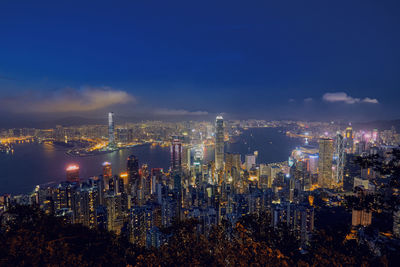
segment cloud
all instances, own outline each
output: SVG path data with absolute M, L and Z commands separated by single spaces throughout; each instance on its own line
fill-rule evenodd
M 323 98 L 324 101 L 329 102 L 342 102 L 347 104 L 364 103 L 370 103 L 377 104 L 379 103 L 377 99 L 374 99 L 367 97 L 363 99 L 357 98 L 352 97 L 343 92 L 337 92 L 335 93 L 325 93 L 322 98 Z
M 365 98 L 361 101 L 367 103 L 378 104 L 379 103 L 377 99 L 372 99 L 368 97 Z
M 295 102 L 295 99 L 291 98 L 287 101 L 291 103 Z
M 5 109 L 19 113 L 24 112 L 48 113 L 52 112 L 56 113 L 77 112 L 93 111 L 119 104 L 124 104 L 134 102 L 135 98 L 126 92 L 121 90 L 116 90 L 110 87 L 85 87 L 81 89 L 68 88 L 51 92 L 48 92 L 26 91 L 19 95 L 11 97 L 0 99 L 0 103 Z
M 154 114 L 158 115 L 173 116 L 203 116 L 208 115 L 208 112 L 206 111 L 189 111 L 181 109 L 157 109 L 159 110 L 155 110 Z
M 306 98 L 305 97 L 304 102 L 308 103 L 313 101 L 313 98 L 309 97 L 310 98 Z

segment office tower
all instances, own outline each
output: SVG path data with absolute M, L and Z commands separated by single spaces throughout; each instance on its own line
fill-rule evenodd
M 372 134 L 372 141 L 375 143 L 379 142 L 378 141 L 379 136 L 378 129 L 373 129 Z
M 138 187 L 140 183 L 139 166 L 138 159 L 133 155 L 132 155 L 128 157 L 127 162 L 128 183 L 127 187 L 128 189 L 128 193 L 131 194 L 133 189 L 138 189 Z
M 335 176 L 336 174 L 335 183 L 343 185 L 343 178 L 345 159 L 345 144 L 343 136 L 339 133 L 338 133 L 336 137 L 335 151 L 336 153 L 336 171 Z
M 241 168 L 241 155 L 238 153 L 226 153 L 225 156 L 225 171 L 227 174 L 231 174 L 232 170 L 232 168 L 235 168 L 239 171 Z
M 223 169 L 224 157 L 224 125 L 223 118 L 222 116 L 218 116 L 216 117 L 215 128 L 216 128 L 215 135 L 215 171 L 219 171 Z
M 331 188 L 332 184 L 332 170 L 333 148 L 333 140 L 328 138 L 321 138 L 319 141 L 319 164 L 318 185 L 322 188 Z
M 182 148 L 182 144 L 178 137 L 173 137 L 173 140 L 170 147 L 171 159 L 171 171 L 176 173 L 176 172 L 180 173 L 182 170 L 182 155 L 183 151 Z
M 79 166 L 77 165 L 71 165 L 67 167 L 66 172 L 66 179 L 67 181 L 72 183 L 74 182 L 78 183 L 80 182 L 79 173 Z
M 271 188 L 274 183 L 275 180 L 278 180 L 278 175 L 281 170 L 279 166 L 274 165 L 270 165 L 270 176 L 268 180 L 268 188 Z
M 185 172 L 189 172 L 190 171 L 191 161 L 191 147 L 189 146 L 185 146 L 187 147 L 183 147 L 182 152 L 182 168 Z
M 102 164 L 103 168 L 103 179 L 106 191 L 107 190 L 109 189 L 109 182 L 111 178 L 112 180 L 112 168 L 111 163 L 107 162 L 105 162 Z
M 361 141 L 357 143 L 356 144 L 356 149 L 355 153 L 356 155 L 360 155 L 364 152 L 366 151 L 366 143 L 365 141 Z
M 181 191 L 182 187 L 182 181 L 181 177 L 179 173 L 176 173 L 174 176 L 174 190 L 178 191 L 179 192 Z
M 309 170 L 311 174 L 317 174 L 318 172 L 318 162 L 319 158 L 317 154 L 312 154 L 310 155 L 309 156 Z
M 109 142 L 109 146 L 114 146 L 115 144 L 115 140 L 114 123 L 114 114 L 113 112 L 109 112 L 108 115 L 108 128 Z
M 346 153 L 353 153 L 353 143 L 354 145 L 353 136 L 353 131 L 351 126 L 350 126 L 346 128 L 345 135 L 345 145 Z
M 247 154 L 249 155 L 245 155 L 245 167 L 248 172 L 256 163 L 256 156 L 253 154 Z
M 129 179 L 128 174 L 127 172 L 120 173 L 120 176 L 119 176 L 124 186 L 125 191 L 126 193 L 127 189 L 129 183 Z
M 345 159 L 344 177 L 343 182 L 343 187 L 345 191 L 352 191 L 353 189 L 354 181 L 354 177 L 360 176 L 361 174 L 361 169 L 356 160 L 357 157 L 354 155 L 347 155 Z

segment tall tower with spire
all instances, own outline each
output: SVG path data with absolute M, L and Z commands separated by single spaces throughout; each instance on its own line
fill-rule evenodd
M 109 146 L 111 147 L 115 145 L 115 139 L 114 122 L 114 114 L 113 112 L 109 112 L 108 115 L 108 124 Z
M 218 171 L 223 169 L 224 165 L 224 126 L 223 117 L 221 116 L 217 116 L 216 118 L 215 127 L 216 131 L 215 132 L 215 170 Z

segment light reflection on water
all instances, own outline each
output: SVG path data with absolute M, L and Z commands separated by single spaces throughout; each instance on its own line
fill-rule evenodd
M 168 169 L 170 164 L 170 151 L 168 147 L 145 145 L 135 147 L 121 150 L 110 153 L 87 157 L 75 157 L 65 154 L 66 148 L 49 144 L 26 143 L 24 144 L 15 145 L 15 153 L 11 155 L 0 154 L 0 194 L 7 193 L 13 193 L 30 192 L 38 184 L 44 184 L 52 181 L 59 182 L 65 180 L 65 170 L 68 165 L 77 163 L 80 167 L 80 173 L 82 178 L 99 175 L 102 171 L 101 164 L 106 161 L 111 162 L 114 175 L 126 170 L 126 160 L 128 156 L 134 154 L 139 158 L 139 164 L 147 163 L 150 168 L 161 168 Z M 252 129 L 245 131 L 237 143 L 227 143 L 224 149 L 228 152 L 236 152 L 241 153 L 243 162 L 245 154 L 253 153 L 256 149 L 259 153 L 258 163 L 263 162 L 275 162 L 287 160 L 292 149 L 301 141 L 298 139 L 291 139 L 280 133 L 277 129 L 267 128 L 261 128 L 259 129 Z M 211 147 L 207 147 L 204 152 L 204 161 L 214 160 L 214 149 Z

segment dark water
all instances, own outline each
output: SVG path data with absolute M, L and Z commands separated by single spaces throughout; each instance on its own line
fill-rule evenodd
M 79 165 L 81 177 L 84 178 L 101 174 L 102 170 L 101 164 L 105 161 L 112 162 L 113 172 L 116 174 L 126 169 L 126 160 L 129 155 L 133 154 L 137 156 L 140 164 L 147 163 L 150 168 L 161 168 L 168 169 L 170 162 L 170 155 L 168 147 L 164 147 L 145 145 L 121 150 L 111 153 L 88 157 L 73 157 L 65 154 L 66 149 L 62 147 L 46 144 L 31 143 L 31 144 L 14 145 L 14 154 L 10 155 L 4 154 L 0 154 L 0 194 L 7 193 L 13 194 L 30 192 L 38 184 L 42 184 L 61 181 L 65 180 L 65 169 L 68 165 L 73 163 Z M 242 154 L 242 161 L 244 161 L 244 155 L 252 153 L 256 150 L 260 153 L 257 160 L 258 163 L 265 163 L 282 161 L 287 160 L 290 153 L 302 140 L 296 139 L 292 139 L 287 137 L 277 129 L 271 128 L 259 128 L 245 131 L 236 144 L 226 143 L 225 152 L 237 152 Z M 208 147 L 205 152 L 205 160 L 213 160 L 214 154 L 213 148 Z

